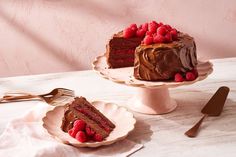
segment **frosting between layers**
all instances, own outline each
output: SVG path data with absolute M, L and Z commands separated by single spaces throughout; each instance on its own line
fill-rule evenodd
M 165 80 L 170 79 L 174 77 L 175 73 L 180 72 L 185 72 L 191 70 L 197 65 L 196 46 L 193 38 L 186 34 L 178 33 L 178 37 L 177 41 L 174 41 L 170 43 L 164 43 L 149 45 L 141 45 L 137 47 L 135 52 L 134 71 L 134 77 L 138 79 L 154 81 L 155 80 Z

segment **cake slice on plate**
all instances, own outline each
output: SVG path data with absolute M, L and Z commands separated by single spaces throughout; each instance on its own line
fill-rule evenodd
M 73 102 L 67 104 L 65 109 L 64 116 L 62 122 L 61 128 L 64 132 L 68 132 L 71 136 L 75 138 L 79 141 L 81 142 L 85 142 L 89 140 L 97 141 L 101 141 L 108 137 L 111 132 L 115 127 L 115 125 L 106 117 L 98 110 L 83 97 L 76 97 Z

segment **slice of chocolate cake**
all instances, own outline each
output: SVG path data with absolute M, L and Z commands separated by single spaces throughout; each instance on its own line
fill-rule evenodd
M 83 97 L 76 97 L 73 102 L 72 102 L 68 104 L 67 105 L 65 109 L 64 116 L 62 122 L 61 128 L 64 132 L 68 132 L 69 130 L 73 128 L 73 123 L 77 120 L 83 120 L 86 124 L 88 126 L 94 131 L 98 134 L 102 136 L 103 139 L 106 138 L 115 127 L 115 125 L 98 110 L 92 105 Z
M 113 35 L 112 39 L 110 39 L 110 40 L 106 47 L 106 54 L 107 62 L 110 68 L 116 68 L 133 66 L 134 64 L 134 56 L 135 48 L 139 45 L 140 45 L 142 38 L 136 37 L 129 38 L 125 38 L 124 39 L 122 31 L 118 33 Z

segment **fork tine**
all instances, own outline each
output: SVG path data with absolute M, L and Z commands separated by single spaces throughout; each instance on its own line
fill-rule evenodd
M 59 89 L 60 92 L 65 93 L 74 93 L 74 91 L 69 89 Z
M 63 91 L 63 93 L 72 94 L 74 94 L 74 91 Z
M 56 89 L 67 91 L 73 91 L 73 90 L 65 88 L 58 88 Z
M 72 96 L 73 98 L 74 94 L 72 93 L 73 94 L 69 94 L 63 93 L 62 96 Z

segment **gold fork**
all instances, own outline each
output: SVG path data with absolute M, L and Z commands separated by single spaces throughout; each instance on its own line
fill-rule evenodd
M 34 100 L 41 100 L 47 102 L 48 104 L 52 104 L 53 101 L 59 98 L 64 97 L 74 97 L 74 91 L 69 89 L 63 88 L 55 88 L 50 92 L 45 94 L 35 95 L 28 93 L 24 93 L 18 92 L 20 93 L 15 92 L 11 92 L 7 93 L 1 98 L 0 99 L 0 103 L 13 102 L 19 101 Z

